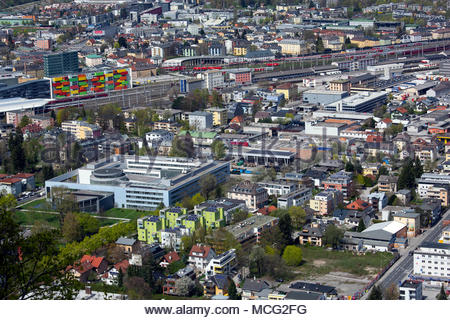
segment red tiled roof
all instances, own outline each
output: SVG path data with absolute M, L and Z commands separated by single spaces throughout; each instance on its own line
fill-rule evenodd
M 171 251 L 173 252 L 170 252 L 165 255 L 164 256 L 164 260 L 168 262 L 169 264 L 180 260 L 181 259 L 176 251 Z
M 115 269 L 119 271 L 119 268 L 124 273 L 126 272 L 129 266 L 129 261 L 126 259 L 122 260 L 124 261 L 119 262 L 114 265 Z
M 358 199 L 354 201 L 346 206 L 347 209 L 350 209 L 363 210 L 371 205 L 367 202 L 360 199 Z
M 12 177 L 21 178 L 29 178 L 34 176 L 34 174 L 28 173 L 19 173 L 15 175 Z
M 382 121 L 387 124 L 390 123 L 392 123 L 392 120 L 387 118 L 385 119 L 382 120 Z
M 201 255 L 201 258 L 205 258 L 208 256 L 211 249 L 211 247 L 210 246 L 198 245 L 194 245 L 191 249 L 189 256 L 191 256 L 200 257 L 199 255 L 195 255 L 192 253 L 200 253 Z
M 10 177 L 12 178 L 7 178 L 0 180 L 0 183 L 5 183 L 10 184 L 17 183 L 23 180 L 19 178 Z
M 403 107 L 398 107 L 396 110 L 403 114 L 407 113 L 408 112 L 407 109 L 406 109 Z
M 98 268 L 103 261 L 104 257 L 99 257 L 87 255 L 84 255 L 81 260 L 81 263 L 88 261 L 93 267 Z

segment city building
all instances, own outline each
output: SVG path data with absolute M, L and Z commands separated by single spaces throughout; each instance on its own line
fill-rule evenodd
M 422 282 L 418 281 L 408 280 L 408 279 L 403 281 L 403 282 L 399 287 L 399 300 L 421 300 L 423 299 L 422 292 Z
M 425 242 L 418 246 L 418 247 L 414 252 L 414 274 L 425 280 L 429 280 L 437 282 L 444 281 L 446 282 L 450 281 L 450 244 Z
M 263 232 L 270 229 L 277 224 L 279 219 L 275 217 L 263 215 L 257 215 L 246 219 L 236 224 L 225 227 L 225 229 L 233 235 L 235 239 L 243 245 L 250 245 L 255 243 L 259 243 Z
M 297 189 L 298 186 L 299 185 L 293 182 L 277 181 L 272 181 L 270 182 L 262 182 L 256 183 L 261 187 L 262 187 L 266 190 L 268 195 L 281 196 L 286 195 L 293 192 Z
M 188 259 L 188 263 L 192 265 L 198 270 L 204 273 L 209 265 L 211 260 L 215 258 L 216 256 L 214 249 L 209 246 L 196 244 L 191 249 L 189 253 Z
M 66 98 L 74 96 L 82 96 L 98 94 L 111 91 L 115 91 L 130 88 L 132 87 L 132 82 L 131 71 L 127 69 L 103 69 L 99 70 L 88 71 L 84 73 L 80 73 L 78 71 L 67 72 L 63 73 L 58 76 L 53 76 L 49 77 L 50 83 L 51 98 L 53 99 Z
M 208 129 L 213 127 L 213 116 L 212 114 L 208 112 L 197 111 L 189 114 L 189 125 L 197 130 L 203 130 Z
M 440 239 L 437 241 L 440 243 L 450 244 L 450 225 L 447 225 L 442 231 Z
M 342 203 L 343 197 L 341 191 L 335 190 L 329 190 L 323 191 L 314 196 L 314 199 L 309 200 L 309 207 L 317 213 L 321 215 L 327 215 L 334 211 L 340 203 Z
M 113 155 L 114 156 L 89 163 L 82 167 L 46 181 L 45 185 L 47 197 L 51 202 L 53 196 L 52 187 L 62 187 L 75 191 L 100 191 L 113 193 L 115 206 L 121 208 L 130 208 L 144 210 L 155 210 L 161 203 L 168 208 L 188 196 L 192 196 L 200 191 L 199 181 L 203 176 L 211 174 L 215 177 L 218 184 L 225 182 L 229 178 L 230 167 L 229 162 L 222 162 L 218 161 L 168 157 L 156 156 L 158 157 L 141 156 L 137 159 L 135 156 Z
M 360 112 L 371 112 L 377 107 L 385 103 L 387 96 L 386 92 L 360 92 L 360 93 L 352 95 L 343 99 L 329 104 L 325 106 L 325 110 L 332 111 L 343 112 L 341 111 Z
M 260 186 L 247 180 L 245 180 L 236 185 L 228 192 L 227 197 L 231 199 L 244 200 L 248 209 L 252 210 L 256 210 L 264 206 L 268 199 L 268 195 L 267 190 Z
M 209 278 L 218 275 L 231 275 L 231 270 L 235 267 L 236 263 L 236 249 L 233 248 L 219 255 L 212 258 L 209 262 L 205 268 L 205 273 L 207 278 Z
M 289 193 L 285 195 L 279 196 L 277 199 L 277 207 L 281 209 L 287 209 L 293 206 L 301 206 L 307 201 L 311 199 L 312 193 L 312 188 L 302 186 L 302 187 Z
M 407 227 L 407 237 L 414 237 L 419 233 L 420 229 L 420 213 L 412 212 L 408 211 L 404 210 L 406 211 L 399 211 L 392 214 L 393 221 L 397 221 L 398 222 L 406 225 Z
M 92 139 L 96 139 L 102 135 L 101 128 L 96 125 L 90 124 L 86 122 L 73 120 L 74 121 L 65 121 L 61 123 L 61 127 L 64 132 L 67 132 L 75 136 L 79 140 Z
M 213 125 L 216 126 L 223 126 L 228 124 L 228 112 L 226 108 L 209 108 L 204 111 L 211 113 L 213 117 Z
M 322 182 L 322 186 L 323 190 L 336 190 L 341 191 L 344 198 L 350 198 L 353 193 L 353 183 L 352 174 L 344 171 L 340 171 L 331 175 Z
M 398 176 L 386 175 L 380 175 L 379 179 L 378 180 L 378 191 L 381 192 L 393 193 L 397 192 L 397 188 Z
M 67 51 L 61 53 L 48 55 L 44 56 L 44 76 L 48 78 L 63 75 L 69 73 L 78 73 L 80 69 L 79 66 L 78 56 L 78 52 L 74 51 Z

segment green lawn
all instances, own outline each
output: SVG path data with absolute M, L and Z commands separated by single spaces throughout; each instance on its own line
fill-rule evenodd
M 136 219 L 146 215 L 154 215 L 156 214 L 152 211 L 139 211 L 132 209 L 111 208 L 113 209 L 108 210 L 101 214 L 103 216 L 108 217 L 112 217 L 132 219 Z
M 351 252 L 335 251 L 330 251 L 324 248 L 309 246 L 302 246 L 303 259 L 302 264 L 294 269 L 296 274 L 303 276 L 308 276 L 321 275 L 336 271 L 346 272 L 354 275 L 361 276 L 375 274 L 379 272 L 384 266 L 386 266 L 393 257 L 392 253 L 384 253 L 380 252 L 376 253 L 367 253 L 364 255 L 356 255 Z
M 25 225 L 32 226 L 36 221 L 47 222 L 53 227 L 55 228 L 59 228 L 59 215 L 57 214 L 46 213 L 36 212 L 32 212 L 16 211 L 14 215 L 15 220 L 21 225 Z
M 16 211 L 14 215 L 15 220 L 21 225 L 33 226 L 36 221 L 46 222 L 50 224 L 53 228 L 59 228 L 59 214 L 46 213 L 27 211 Z M 98 219 L 100 227 L 109 226 L 122 221 L 118 220 L 104 218 L 104 219 L 100 218 Z
M 34 210 L 45 211 L 49 211 L 47 208 L 46 203 L 46 199 L 44 198 L 42 199 L 38 199 L 30 202 L 26 204 L 21 206 L 20 208 L 25 209 Z

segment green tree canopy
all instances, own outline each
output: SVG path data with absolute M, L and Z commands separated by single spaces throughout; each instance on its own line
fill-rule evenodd
M 302 252 L 301 248 L 298 247 L 293 245 L 287 245 L 285 249 L 282 256 L 283 260 L 285 261 L 288 266 L 299 266 L 302 260 Z

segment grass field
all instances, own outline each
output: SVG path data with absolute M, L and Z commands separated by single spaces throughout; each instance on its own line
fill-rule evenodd
M 21 225 L 32 226 L 37 221 L 50 223 L 48 224 L 55 228 L 59 228 L 59 214 L 46 213 L 27 211 L 16 211 L 14 215 L 15 220 Z M 100 227 L 108 226 L 117 223 L 121 220 L 117 220 L 105 218 L 100 218 L 98 219 Z
M 38 199 L 30 202 L 20 207 L 20 208 L 24 209 L 35 210 L 44 211 L 48 211 L 47 208 L 46 204 L 46 200 L 45 198 L 43 199 Z
M 334 271 L 346 272 L 358 276 L 370 275 L 378 273 L 384 266 L 386 266 L 393 257 L 391 253 L 384 253 L 380 252 L 376 253 L 367 253 L 364 255 L 357 255 L 350 252 L 336 251 L 328 251 L 327 249 L 319 247 L 310 247 L 306 246 L 302 247 L 303 259 L 302 264 L 294 269 L 294 272 L 299 275 L 304 276 L 324 275 Z
M 47 222 L 53 227 L 55 228 L 59 228 L 59 215 L 55 214 L 47 213 L 36 212 L 32 212 L 16 211 L 14 215 L 15 220 L 21 225 L 23 225 L 32 226 L 36 221 Z
M 102 216 L 107 217 L 113 217 L 131 219 L 136 219 L 143 216 L 148 215 L 154 215 L 154 211 L 139 211 L 132 209 L 111 208 L 113 209 L 108 210 L 101 214 Z

